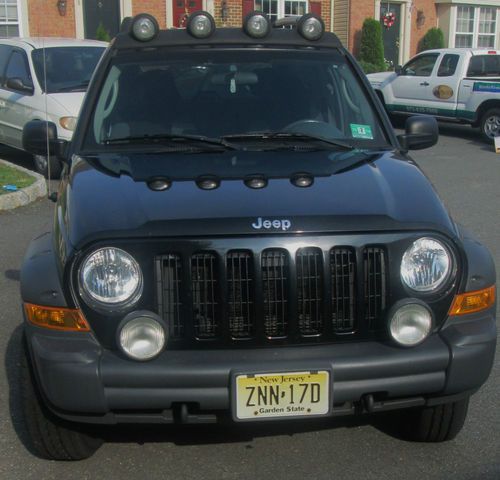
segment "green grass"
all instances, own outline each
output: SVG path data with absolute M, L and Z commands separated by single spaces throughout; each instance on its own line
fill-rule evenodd
M 12 193 L 2 188 L 5 185 L 16 185 L 18 189 L 26 187 L 34 183 L 35 179 L 34 177 L 16 169 L 5 165 L 0 163 L 0 195 L 10 193 Z

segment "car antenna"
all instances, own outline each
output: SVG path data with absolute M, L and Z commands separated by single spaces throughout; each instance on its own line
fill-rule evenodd
M 51 181 L 51 170 L 49 138 L 49 134 L 48 103 L 48 97 L 47 76 L 45 43 L 45 39 L 46 38 L 42 37 L 42 50 L 43 54 L 42 56 L 43 60 L 44 88 L 45 113 L 46 129 L 46 145 L 47 157 L 46 155 L 47 163 L 47 179 L 48 193 L 47 198 L 53 202 L 57 201 L 57 192 L 52 192 Z

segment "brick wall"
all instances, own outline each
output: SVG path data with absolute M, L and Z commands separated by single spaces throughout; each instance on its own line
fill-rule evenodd
M 76 37 L 75 22 L 74 0 L 67 0 L 67 8 L 65 16 L 60 16 L 57 7 L 57 3 L 55 0 L 51 1 L 43 0 L 28 0 L 28 10 L 29 32 L 30 36 L 72 37 Z
M 414 6 L 411 23 L 412 23 L 411 41 L 410 52 L 410 57 L 416 54 L 418 50 L 418 44 L 427 31 L 431 28 L 437 26 L 437 9 L 434 0 L 414 0 Z M 418 10 L 422 11 L 425 16 L 425 23 L 419 26 L 417 24 Z
M 159 24 L 162 29 L 166 28 L 166 0 L 133 0 L 132 5 L 132 16 L 141 13 L 148 13 L 154 16 L 158 20 Z
M 371 0 L 350 0 L 349 23 L 349 41 L 348 43 L 350 51 L 354 53 L 355 57 L 358 54 L 362 27 L 363 23 L 366 18 L 375 18 L 375 2 Z

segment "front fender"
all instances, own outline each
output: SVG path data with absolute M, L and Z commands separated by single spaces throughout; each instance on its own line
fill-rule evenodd
M 61 275 L 58 268 L 52 241 L 52 234 L 48 232 L 33 239 L 25 255 L 21 270 L 21 295 L 23 302 L 46 306 L 63 307 L 69 307 L 62 289 Z

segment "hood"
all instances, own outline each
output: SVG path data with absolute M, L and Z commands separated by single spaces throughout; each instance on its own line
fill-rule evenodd
M 454 225 L 428 179 L 413 162 L 390 151 L 369 154 L 361 152 L 346 153 L 273 151 L 269 152 L 229 152 L 225 154 L 146 154 L 77 158 L 73 164 L 67 192 L 61 199 L 63 210 L 58 217 L 67 219 L 69 242 L 77 248 L 98 240 L 115 238 L 262 234 L 352 232 L 416 229 L 432 229 L 454 236 Z M 199 173 L 213 174 L 222 179 L 219 188 L 212 190 L 201 190 L 194 181 Z M 244 176 L 253 173 L 262 173 L 270 179 L 263 189 L 251 189 L 243 183 Z M 152 191 L 145 180 L 164 175 L 172 179 L 172 187 L 163 191 Z M 292 184 L 289 177 L 305 170 L 314 176 L 314 184 L 302 189 Z
M 372 86 L 377 85 L 377 86 L 388 83 L 390 81 L 394 78 L 397 77 L 397 74 L 393 72 L 377 72 L 379 73 L 368 74 L 367 77 L 369 81 Z
M 57 93 L 49 94 L 48 97 L 52 99 L 52 100 L 66 111 L 68 116 L 72 116 L 77 117 L 79 113 L 85 94 L 85 92 L 68 92 L 66 93 Z

